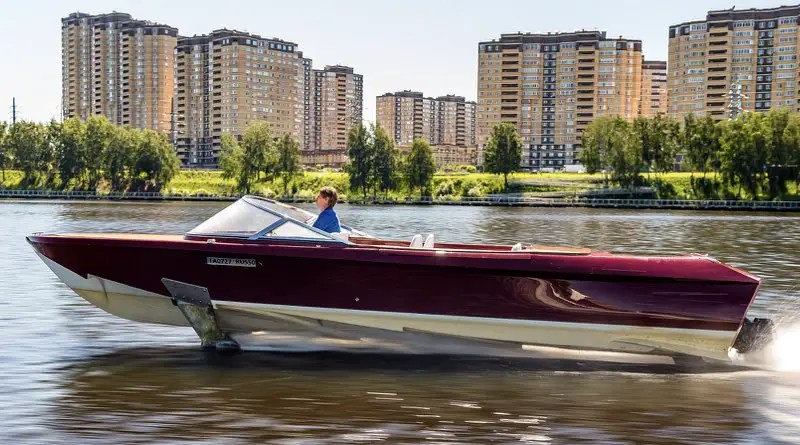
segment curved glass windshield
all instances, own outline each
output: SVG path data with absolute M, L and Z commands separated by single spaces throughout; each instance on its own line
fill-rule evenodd
M 311 219 L 315 217 L 315 215 L 302 209 L 289 205 L 267 199 L 254 196 L 248 196 L 243 199 L 256 206 L 264 208 L 277 213 L 285 215 L 292 219 L 306 223 Z
M 267 199 L 247 195 L 235 202 L 188 232 L 188 235 L 225 236 L 255 239 L 278 238 L 287 238 L 311 240 L 324 240 L 348 243 L 340 237 L 329 234 L 312 227 L 310 221 L 315 218 L 315 215 L 302 209 Z M 361 233 L 343 226 L 347 233 L 363 235 Z
M 216 214 L 190 231 L 189 234 L 222 234 L 246 236 L 251 236 L 282 219 L 280 216 L 271 213 L 257 207 L 249 203 L 245 199 L 240 199 Z

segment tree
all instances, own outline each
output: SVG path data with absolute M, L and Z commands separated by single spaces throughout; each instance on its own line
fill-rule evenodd
M 786 134 L 786 130 L 790 123 L 791 113 L 788 108 L 773 108 L 766 114 L 765 118 L 767 127 L 770 150 L 768 158 L 768 162 L 773 165 L 785 165 L 789 162 L 791 147 L 790 142 Z
M 767 162 L 768 166 L 768 178 L 769 192 L 771 197 L 775 197 L 787 192 L 786 187 L 786 180 L 791 179 L 789 175 L 792 172 L 788 165 L 792 157 L 792 139 L 788 130 L 791 118 L 791 111 L 787 108 L 773 108 L 766 115 L 766 124 L 768 128 L 769 150 L 768 158 Z
M 647 168 L 649 179 L 649 174 L 654 168 L 654 161 L 657 156 L 658 144 L 654 120 L 643 116 L 639 116 L 633 120 L 632 128 L 638 140 L 641 150 L 642 161 Z
M 405 177 L 410 189 L 419 188 L 421 198 L 430 185 L 436 170 L 436 166 L 433 157 L 429 144 L 423 139 L 418 139 L 414 140 L 411 150 L 407 157 L 405 165 Z
M 281 176 L 284 190 L 284 196 L 288 196 L 288 185 L 289 181 L 302 172 L 300 160 L 300 151 L 299 144 L 290 134 L 286 133 L 278 142 L 276 146 L 277 154 L 278 158 L 276 168 L 276 173 Z
M 58 164 L 58 170 L 62 188 L 66 188 L 73 179 L 80 178 L 86 169 L 86 157 L 85 153 L 86 145 L 86 126 L 83 121 L 77 118 L 71 118 L 66 120 L 61 124 L 60 135 L 60 140 L 56 147 L 56 157 Z
M 508 122 L 496 124 L 493 128 L 491 133 L 487 139 L 486 145 L 484 151 L 486 171 L 496 174 L 502 174 L 504 178 L 504 188 L 508 190 L 508 174 L 519 170 L 520 165 L 522 158 L 522 146 L 514 125 Z
M 720 141 L 722 149 L 720 156 L 723 179 L 729 185 L 738 184 L 737 195 L 741 197 L 742 188 L 748 191 L 753 198 L 757 198 L 763 185 L 766 163 L 768 159 L 770 146 L 769 129 L 763 114 L 759 113 L 748 113 L 738 117 L 734 120 L 721 123 L 721 137 Z
M 2 170 L 2 182 L 4 183 L 6 179 L 6 169 L 10 167 L 10 161 L 12 158 L 8 148 L 7 139 L 7 124 L 4 122 L 0 122 L 0 170 Z
M 244 151 L 243 168 L 252 180 L 258 181 L 261 172 L 264 172 L 267 177 L 271 178 L 275 176 L 275 167 L 277 163 L 277 158 L 275 149 L 274 138 L 271 132 L 270 124 L 266 122 L 257 122 L 249 125 L 246 129 L 241 139 L 240 145 Z
M 40 178 L 49 172 L 51 158 L 46 128 L 41 125 L 25 121 L 21 121 L 11 126 L 10 130 L 7 136 L 7 143 L 18 168 L 23 172 L 22 184 L 30 186 L 38 186 Z
M 104 176 L 111 184 L 112 191 L 121 191 L 125 189 L 125 185 L 133 174 L 139 152 L 139 148 L 142 144 L 142 131 L 123 127 L 115 127 L 110 142 L 103 156 L 103 166 Z
M 650 132 L 651 132 L 650 147 L 652 158 L 650 166 L 657 173 L 668 173 L 674 170 L 675 163 L 680 147 L 680 124 L 673 119 L 660 114 L 658 114 L 651 119 Z
M 350 188 L 353 190 L 361 190 L 365 200 L 373 177 L 374 165 L 375 158 L 374 147 L 370 133 L 362 123 L 359 123 L 350 129 L 348 136 L 348 154 L 350 161 L 347 170 L 349 176 Z
M 720 136 L 713 117 L 707 115 L 701 118 L 697 118 L 693 113 L 685 115 L 682 140 L 685 151 L 686 157 L 693 170 L 700 169 L 703 173 L 703 179 L 705 180 L 708 169 L 716 160 L 720 148 L 719 144 Z
M 631 124 L 619 117 L 599 117 L 590 123 L 582 135 L 583 147 L 579 156 L 589 172 L 595 172 L 601 168 L 605 173 L 605 183 L 609 184 L 609 179 L 623 187 L 629 187 L 635 185 L 639 178 L 644 165 L 641 142 Z
M 239 192 L 249 194 L 254 182 L 258 180 L 261 172 L 265 172 L 269 176 L 274 175 L 277 162 L 277 157 L 269 124 L 265 122 L 257 122 L 248 126 L 240 141 L 233 135 L 229 133 L 223 134 L 221 141 L 222 150 L 220 158 L 220 166 L 223 171 L 223 177 L 227 179 L 235 178 L 237 183 L 236 187 Z
M 240 192 L 249 193 L 251 184 L 251 179 L 246 173 L 244 167 L 244 151 L 235 136 L 230 133 L 223 133 L 221 140 L 221 149 L 219 165 L 222 171 L 222 177 L 225 179 L 236 179 L 236 189 Z
M 374 129 L 373 148 L 374 146 L 374 175 L 373 186 L 385 194 L 397 187 L 399 183 L 399 179 L 398 175 L 400 162 L 399 157 L 399 152 L 395 147 L 393 140 L 379 124 Z
M 800 192 L 800 163 L 800 113 L 793 113 L 790 118 L 784 133 L 784 142 L 787 146 L 788 150 L 788 156 L 787 163 L 794 168 L 795 178 L 795 187 L 796 193 Z
M 583 133 L 582 138 L 582 147 L 578 155 L 580 161 L 585 167 L 588 174 L 594 174 L 605 169 L 606 166 L 604 157 L 606 148 L 605 145 L 605 136 L 600 130 L 600 124 L 596 120 L 591 123 Z M 607 183 L 608 179 L 606 174 L 605 178 Z
M 133 176 L 138 178 L 143 173 L 147 181 L 157 190 L 168 184 L 178 171 L 180 163 L 172 148 L 172 146 L 165 135 L 151 130 L 144 130 L 141 134 L 136 155 L 136 160 L 134 167 Z
M 101 176 L 101 170 L 103 154 L 107 149 L 112 137 L 114 126 L 103 116 L 96 115 L 90 117 L 86 122 L 85 151 L 84 149 L 84 162 L 88 176 L 88 187 L 95 190 Z
M 644 163 L 641 152 L 641 146 L 630 124 L 620 117 L 614 117 L 611 122 L 611 132 L 607 147 L 608 151 L 607 158 L 608 165 L 613 172 L 612 179 L 622 187 L 633 187 L 640 178 L 640 173 L 644 167 Z

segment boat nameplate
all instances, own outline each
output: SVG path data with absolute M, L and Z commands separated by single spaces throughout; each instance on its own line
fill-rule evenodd
M 207 257 L 207 265 L 220 266 L 245 267 L 256 267 L 257 264 L 255 259 L 239 258 Z

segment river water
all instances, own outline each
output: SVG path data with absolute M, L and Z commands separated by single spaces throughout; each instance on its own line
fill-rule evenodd
M 800 336 L 784 338 L 785 366 L 757 370 L 717 367 L 689 371 L 665 365 L 603 364 L 589 361 L 492 358 L 457 355 L 358 354 L 339 352 L 247 352 L 230 358 L 201 352 L 193 330 L 139 324 L 116 318 L 88 304 L 59 282 L 24 241 L 24 235 L 37 231 L 85 231 L 184 232 L 223 207 L 224 203 L 104 203 L 0 201 L 0 443 L 161 444 L 197 443 L 222 444 L 467 443 L 556 443 L 739 444 L 800 443 Z M 752 313 L 789 320 L 800 311 L 800 217 L 790 215 L 481 207 L 359 207 L 337 206 L 342 222 L 383 237 L 409 239 L 415 233 L 435 232 L 438 241 L 551 244 L 644 254 L 701 252 L 759 275 L 766 279 Z

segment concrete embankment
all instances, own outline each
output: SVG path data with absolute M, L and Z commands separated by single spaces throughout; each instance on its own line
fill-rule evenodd
M 455 205 L 549 207 L 559 208 L 576 207 L 634 209 L 701 210 L 792 212 L 800 212 L 800 201 L 750 201 L 728 200 L 676 200 L 654 199 L 610 199 L 588 198 L 542 198 L 494 195 L 485 197 L 466 197 L 457 199 L 435 198 L 410 198 L 397 200 L 389 199 L 366 200 L 352 199 L 346 202 L 353 204 L 378 205 Z M 11 199 L 78 200 L 96 201 L 100 200 L 113 201 L 234 201 L 241 195 L 177 194 L 166 194 L 146 192 L 114 193 L 105 194 L 101 193 L 77 191 L 13 190 L 0 190 L 0 198 Z M 312 199 L 294 198 L 279 198 L 280 201 L 294 203 L 312 202 Z

